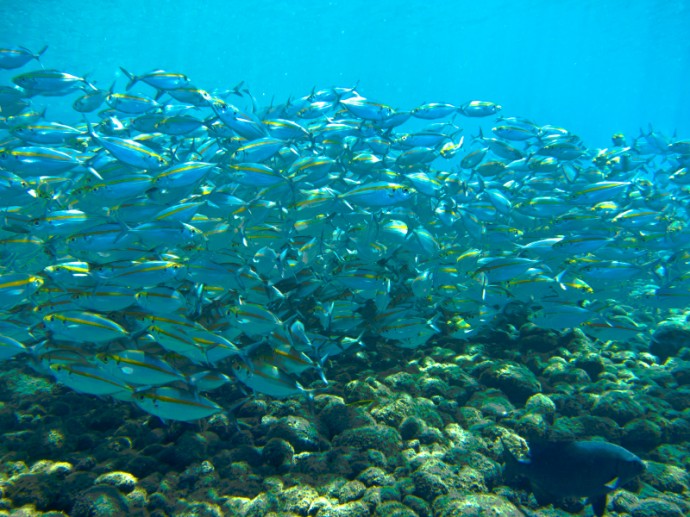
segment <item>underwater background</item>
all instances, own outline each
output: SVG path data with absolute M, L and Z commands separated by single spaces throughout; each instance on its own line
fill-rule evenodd
M 46 51 L 18 69 L 0 70 L 0 82 L 22 98 L 4 101 L 0 137 L 0 515 L 140 516 L 541 516 L 588 515 L 677 516 L 690 515 L 690 232 L 688 226 L 690 147 L 690 2 L 686 1 L 207 1 L 0 1 L 0 47 Z M 147 85 L 146 73 L 159 69 L 185 75 L 210 98 L 180 110 L 171 88 Z M 77 75 L 55 89 L 12 79 L 43 67 Z M 157 102 L 171 106 L 169 114 L 191 115 L 194 129 L 134 122 L 164 113 Z M 103 113 L 73 108 L 77 96 L 100 92 Z M 28 135 L 20 128 L 48 121 L 70 125 Z M 325 135 L 331 122 L 347 135 L 333 143 Z M 262 123 L 277 119 L 297 123 L 262 131 Z M 398 127 L 389 120 L 411 111 L 413 116 Z M 35 108 L 29 122 L 11 120 Z M 125 92 L 144 96 L 128 106 Z M 274 149 L 255 151 L 254 139 Z M 22 102 L 27 109 L 4 116 Z
M 239 2 L 213 1 L 188 2 L 164 0 L 157 2 L 122 0 L 117 2 L 39 1 L 4 0 L 0 5 L 4 41 L 38 49 L 49 43 L 49 66 L 83 74 L 106 89 L 120 68 L 181 70 L 199 84 L 228 89 L 243 80 L 261 105 L 284 101 L 290 96 L 301 96 L 315 87 L 359 85 L 369 96 L 403 110 L 428 101 L 456 103 L 473 98 L 493 99 L 513 114 L 564 127 L 581 136 L 589 145 L 605 146 L 615 131 L 634 137 L 649 124 L 665 134 L 688 134 L 690 109 L 686 86 L 690 80 L 690 41 L 685 35 L 690 17 L 688 1 L 674 0 L 521 2 L 501 1 L 372 2 L 360 1 Z

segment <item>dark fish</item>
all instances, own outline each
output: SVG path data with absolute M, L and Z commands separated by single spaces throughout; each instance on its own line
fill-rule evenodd
M 641 459 L 629 451 L 617 445 L 601 441 L 575 441 L 531 444 L 529 459 L 518 459 L 505 447 L 506 464 L 504 470 L 504 476 L 508 479 L 521 475 L 528 478 L 538 499 L 542 496 L 549 496 L 553 498 L 586 497 L 596 516 L 601 517 L 605 512 L 607 494 L 619 488 L 645 471 L 646 467 Z

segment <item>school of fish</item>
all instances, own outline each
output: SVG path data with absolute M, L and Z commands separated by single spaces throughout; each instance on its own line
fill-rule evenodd
M 600 340 L 648 340 L 654 325 L 671 311 L 690 305 L 690 232 L 687 226 L 690 185 L 690 141 L 647 130 L 631 141 L 618 133 L 609 148 L 590 148 L 568 130 L 506 115 L 494 102 L 472 100 L 458 105 L 431 102 L 405 111 L 368 99 L 354 87 L 317 88 L 305 96 L 260 108 L 243 84 L 228 90 L 202 90 L 182 73 L 156 70 L 136 75 L 122 68 L 127 85 L 102 90 L 85 78 L 41 65 L 42 53 L 20 47 L 0 49 L 0 70 L 36 65 L 0 88 L 0 359 L 23 358 L 38 372 L 79 392 L 129 401 L 161 419 L 193 421 L 224 411 L 212 391 L 229 382 L 275 398 L 309 393 L 299 380 L 309 370 L 315 385 L 327 386 L 327 364 L 336 364 L 340 353 L 385 341 L 409 350 L 437 339 L 470 339 L 514 301 L 529 304 L 534 325 L 559 330 L 578 327 Z M 52 120 L 50 114 L 55 102 L 75 115 L 72 120 Z M 471 123 L 478 127 L 475 136 L 463 130 Z

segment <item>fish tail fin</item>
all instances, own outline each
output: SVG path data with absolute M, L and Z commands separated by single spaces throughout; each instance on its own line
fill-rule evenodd
M 481 175 L 478 174 L 476 175 L 478 183 L 479 184 L 477 194 L 483 193 L 486 189 L 486 185 Z
M 566 268 L 555 276 L 554 279 L 562 290 L 567 290 L 567 286 L 564 281 L 564 279 L 565 275 L 569 272 L 569 268 L 567 265 Z
M 189 315 L 187 316 L 193 319 L 201 316 L 203 312 L 204 304 L 204 296 L 203 296 L 205 285 L 204 283 L 198 283 L 190 291 L 192 298 L 193 307 L 192 307 Z
M 325 386 L 328 386 L 329 384 L 324 371 L 324 367 L 325 363 L 329 356 L 329 354 L 327 353 L 322 356 L 322 357 L 318 359 L 316 369 L 322 382 L 323 382 Z
M 87 131 L 90 137 L 96 142 L 98 142 L 99 138 L 97 134 L 95 132 L 89 120 L 84 117 L 84 121 L 85 121 L 87 127 Z
M 87 168 L 88 172 L 94 176 L 97 180 L 103 181 L 103 177 L 99 174 L 97 170 L 91 166 L 87 166 Z
M 473 139 L 473 142 L 478 141 L 484 142 L 485 137 L 484 137 L 482 128 L 480 127 L 478 131 L 478 135 Z M 463 109 L 461 108 L 460 108 L 461 110 Z M 463 113 L 464 115 L 464 110 Z
M 120 67 L 120 69 L 125 76 L 126 76 L 129 81 L 127 85 L 126 86 L 126 90 L 129 90 L 138 82 L 139 78 L 122 67 Z
M 40 59 L 44 53 L 45 53 L 48 48 L 48 45 L 44 45 L 33 57 L 38 61 L 40 62 Z
M 84 78 L 83 84 L 78 87 L 84 92 L 87 93 L 98 91 L 98 88 L 93 84 Z
M 247 92 L 248 94 L 248 90 L 241 90 L 244 85 L 244 81 L 242 81 L 239 83 L 230 90 L 229 89 L 228 95 L 232 94 L 241 97 L 243 96 L 243 92 Z
M 40 355 L 45 349 L 50 339 L 44 338 L 46 339 L 39 339 L 34 342 L 26 344 L 28 353 L 30 354 L 32 358 L 38 360 Z
M 519 475 L 520 462 L 507 445 L 501 437 L 501 442 L 503 446 L 503 458 L 505 462 L 503 469 L 503 476 L 504 480 L 509 480 L 513 479 Z

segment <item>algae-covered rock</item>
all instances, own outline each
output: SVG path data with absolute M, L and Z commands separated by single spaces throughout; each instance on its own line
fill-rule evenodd
M 280 438 L 271 438 L 262 450 L 261 455 L 263 462 L 278 469 L 287 468 L 292 464 L 295 452 L 294 449 L 290 443 Z
M 338 491 L 337 496 L 338 500 L 342 503 L 356 500 L 361 498 L 366 490 L 366 487 L 363 482 L 356 480 L 345 482 L 345 484 Z
M 443 460 L 447 463 L 459 466 L 465 465 L 472 468 L 474 472 L 481 474 L 481 485 L 485 485 L 490 488 L 496 485 L 500 482 L 502 474 L 502 469 L 500 464 L 480 452 L 469 450 L 462 447 L 453 447 L 443 455 Z
M 675 418 L 670 421 L 665 433 L 666 439 L 669 443 L 678 443 L 690 441 L 690 415 L 686 418 Z
M 647 471 L 641 476 L 641 480 L 662 492 L 682 493 L 688 489 L 690 485 L 690 474 L 685 470 L 675 466 L 651 461 L 647 461 Z
M 487 445 L 484 439 L 480 436 L 466 429 L 464 429 L 459 425 L 454 423 L 444 427 L 444 432 L 451 442 L 453 446 L 462 449 L 467 453 L 472 452 L 478 452 L 484 454 L 487 452 Z
M 649 418 L 639 418 L 626 423 L 623 429 L 623 433 L 622 442 L 625 447 L 633 449 L 650 449 L 660 444 L 663 438 L 663 430 L 661 426 Z
M 419 517 L 418 514 L 401 502 L 395 501 L 388 501 L 376 506 L 375 517 Z
M 529 412 L 538 413 L 543 415 L 552 421 L 552 419 L 556 411 L 556 404 L 550 397 L 542 393 L 538 393 L 528 398 L 525 404 L 525 410 Z
M 394 486 L 383 487 L 377 486 L 367 487 L 361 499 L 361 501 L 365 502 L 372 510 L 387 501 L 400 501 L 402 497 L 400 490 Z
M 118 471 L 110 472 L 101 475 L 95 480 L 95 484 L 102 484 L 112 486 L 116 488 L 121 492 L 126 494 L 134 490 L 138 482 L 137 478 L 130 473 Z
M 663 444 L 648 452 L 646 459 L 662 463 L 666 463 L 686 466 L 690 465 L 690 450 L 683 444 Z
M 690 361 L 686 361 L 678 359 L 670 359 L 668 365 L 671 369 L 671 374 L 678 385 L 684 386 L 690 384 Z
M 678 323 L 667 321 L 659 325 L 652 335 L 649 352 L 659 357 L 660 362 L 664 362 L 669 357 L 677 356 L 683 347 L 690 347 L 690 329 Z
M 426 373 L 442 379 L 450 385 L 467 389 L 474 390 L 478 389 L 478 384 L 464 369 L 460 364 L 450 363 L 433 363 L 421 369 Z M 456 358 L 454 357 L 449 360 L 456 360 Z
M 448 494 L 450 490 L 449 481 L 450 472 L 441 467 L 436 472 L 432 470 L 421 470 L 417 471 L 412 474 L 412 479 L 415 485 L 415 494 L 421 498 L 428 501 L 432 501 L 437 497 Z
M 179 501 L 175 510 L 174 515 L 181 517 L 226 517 L 222 509 L 219 505 L 204 501 Z
M 188 431 L 181 435 L 172 446 L 165 447 L 157 457 L 163 461 L 180 470 L 186 468 L 189 464 L 202 461 L 208 456 L 208 441 L 206 437 L 197 432 Z
M 457 474 L 457 481 L 458 485 L 457 488 L 462 492 L 469 492 L 482 493 L 488 491 L 483 474 L 478 470 L 470 466 L 463 466 Z
M 389 486 L 394 484 L 395 480 L 394 476 L 387 474 L 381 467 L 369 467 L 358 475 L 357 479 L 364 483 L 367 487 L 376 486 Z
M 345 399 L 347 403 L 355 403 L 364 400 L 380 400 L 392 396 L 393 392 L 384 384 L 374 379 L 368 378 L 364 380 L 355 380 L 348 383 L 345 387 Z
M 612 390 L 604 393 L 594 404 L 591 410 L 592 414 L 599 416 L 612 418 L 620 425 L 624 425 L 633 419 L 642 417 L 645 412 L 644 406 L 636 398 L 636 394 L 626 390 Z
M 515 409 L 508 396 L 498 389 L 487 389 L 475 393 L 468 402 L 467 405 L 480 410 L 481 414 L 478 415 L 466 410 L 466 408 L 462 408 L 460 412 L 461 422 L 468 427 L 485 423 L 487 419 L 494 421 L 505 417 L 512 413 Z
M 524 517 L 524 513 L 519 510 L 515 505 L 505 498 L 494 494 L 470 494 L 457 497 L 448 496 L 442 497 L 433 502 L 434 517 L 485 517 L 489 516 L 512 517 Z
M 542 353 L 552 351 L 561 346 L 561 338 L 559 333 L 554 330 L 540 327 L 531 324 L 527 324 L 520 327 L 520 347 L 526 350 L 533 350 Z
M 425 445 L 429 445 L 433 443 L 439 443 L 443 442 L 444 437 L 442 432 L 438 429 L 434 427 L 425 427 L 418 436 L 419 442 Z
M 407 494 L 403 499 L 403 502 L 407 507 L 411 509 L 420 517 L 432 517 L 432 510 L 431 506 L 428 502 L 421 498 L 411 494 Z
M 171 513 L 174 502 L 172 497 L 168 498 L 165 493 L 158 492 L 154 492 L 149 495 L 148 509 L 152 512 L 158 512 L 158 514 L 162 513 L 163 515 L 167 515 Z
M 14 479 L 4 488 L 5 496 L 10 499 L 15 507 L 31 504 L 35 506 L 37 510 L 44 511 L 53 509 L 62 496 L 61 480 L 61 476 L 56 475 L 38 474 L 27 474 L 18 476 Z
M 141 510 L 145 508 L 148 502 L 148 493 L 143 487 L 139 486 L 130 492 L 131 493 L 126 494 L 126 499 L 130 508 L 134 509 Z
M 622 440 L 623 430 L 612 418 L 584 414 L 573 418 L 565 417 L 557 418 L 550 430 L 550 439 L 566 440 L 580 437 L 595 436 L 599 436 L 609 441 L 618 443 Z
M 319 517 L 367 517 L 371 515 L 371 512 L 368 506 L 363 501 L 354 501 L 346 503 L 323 507 L 315 514 Z
M 341 433 L 345 430 L 370 425 L 374 425 L 376 422 L 370 414 L 360 407 L 347 405 L 341 400 L 334 399 L 327 402 L 319 414 L 319 418 L 325 433 L 328 433 L 331 437 Z M 368 401 L 367 403 L 374 403 Z
M 306 515 L 314 500 L 318 498 L 319 494 L 313 487 L 306 485 L 298 485 L 286 489 L 280 492 L 278 496 L 280 502 L 280 506 L 283 511 L 295 513 L 299 515 Z
M 430 377 L 424 376 L 418 383 L 419 388 L 422 395 L 427 398 L 430 398 L 435 395 L 446 396 L 451 392 L 449 385 L 442 379 L 435 377 Z
M 83 492 L 78 496 L 70 513 L 71 517 L 118 517 L 131 514 L 126 498 L 115 487 L 106 485 L 99 485 L 88 489 Z
M 271 494 L 261 493 L 243 505 L 243 511 L 242 515 L 245 517 L 263 517 L 269 515 L 269 512 L 273 512 L 277 507 L 276 497 Z
M 632 513 L 632 508 L 639 504 L 640 500 L 637 494 L 624 490 L 619 490 L 613 492 L 608 498 L 609 504 L 612 510 L 619 513 L 628 514 Z
M 154 458 L 144 454 L 140 453 L 136 454 L 123 455 L 123 459 L 127 459 L 121 467 L 121 468 L 139 478 L 144 478 L 158 471 L 161 466 L 159 462 Z
M 210 461 L 206 460 L 189 466 L 179 474 L 178 483 L 178 488 L 193 490 L 216 486 L 219 476 L 214 465 Z
M 397 430 L 386 425 L 375 425 L 352 429 L 348 429 L 333 439 L 333 446 L 338 447 L 352 447 L 361 450 L 375 449 L 382 452 L 387 455 L 395 454 L 401 450 L 402 444 L 402 439 Z
M 380 423 L 394 427 L 398 427 L 405 417 L 413 414 L 414 398 L 405 392 L 398 397 L 392 400 L 384 402 L 372 408 L 371 413 L 374 418 Z
M 415 398 L 406 393 L 401 393 L 395 398 L 374 407 L 371 411 L 372 416 L 379 422 L 394 427 L 398 427 L 405 418 L 409 416 L 415 416 L 423 420 L 428 426 L 439 427 L 443 425 L 443 420 L 439 414 L 437 408 L 431 400 L 424 398 Z
M 217 475 L 223 482 L 224 489 L 226 492 L 236 496 L 253 497 L 262 490 L 262 477 L 254 472 L 249 464 L 245 462 L 234 462 L 222 468 L 218 467 Z
M 543 370 L 542 375 L 551 385 L 564 384 L 575 386 L 591 383 L 591 379 L 589 375 L 585 370 L 580 368 L 559 358 L 559 361 L 554 360 Z
M 287 416 L 280 419 L 273 425 L 268 433 L 268 438 L 281 438 L 290 443 L 296 452 L 314 451 L 325 450 L 329 446 L 327 440 L 321 436 L 313 421 L 297 416 Z
M 480 492 L 487 491 L 483 475 L 477 470 L 464 464 L 458 468 L 452 467 L 439 459 L 430 458 L 422 462 L 420 466 L 412 473 L 411 478 L 414 484 L 414 494 L 429 502 L 433 501 L 436 497 L 454 492 L 458 493 L 467 492 Z
M 658 498 L 650 498 L 642 501 L 635 505 L 631 509 L 631 517 L 685 517 L 684 513 L 680 507 L 672 502 Z
M 403 440 L 408 440 L 413 439 L 419 437 L 422 432 L 425 428 L 425 424 L 423 420 L 417 417 L 406 417 L 401 423 L 398 429 Z
M 549 430 L 549 421 L 540 413 L 528 413 L 521 416 L 515 424 L 515 431 L 528 440 L 539 440 L 544 439 L 547 437 Z
M 672 408 L 678 411 L 682 411 L 690 408 L 690 385 L 683 385 L 675 389 L 669 390 L 663 394 L 663 400 L 672 406 Z
M 413 394 L 417 394 L 419 390 L 419 387 L 416 376 L 408 372 L 396 372 L 385 377 L 383 381 L 385 384 L 399 392 L 403 392 Z
M 525 366 L 517 363 L 505 361 L 490 362 L 479 376 L 479 381 L 487 386 L 499 389 L 505 394 L 512 403 L 523 405 L 529 397 L 541 391 L 541 385 L 533 373 Z
M 599 375 L 605 371 L 605 360 L 599 353 L 593 352 L 586 352 L 576 358 L 575 365 L 586 372 L 591 379 L 596 379 Z

